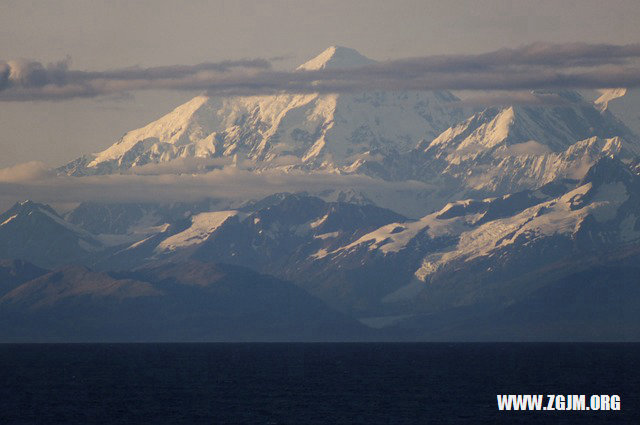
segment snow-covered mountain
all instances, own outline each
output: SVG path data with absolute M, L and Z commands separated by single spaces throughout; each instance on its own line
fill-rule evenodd
M 247 266 L 264 272 L 277 274 L 286 279 L 290 269 L 296 269 L 307 260 L 308 256 L 320 249 L 332 249 L 384 224 L 407 219 L 401 215 L 372 205 L 361 205 L 339 202 L 326 202 L 319 198 L 301 194 L 285 194 L 265 199 L 259 203 L 236 210 L 216 211 L 194 214 L 188 219 L 173 223 L 159 233 L 110 253 L 97 266 L 108 269 L 118 268 L 123 269 L 133 267 L 147 261 L 168 258 L 179 259 L 194 258 L 201 261 L 216 261 Z
M 298 67 L 297 70 L 301 70 L 312 71 L 326 69 L 345 69 L 374 64 L 377 62 L 362 55 L 356 50 L 351 48 L 340 46 L 331 46 L 317 56 L 311 59 Z
M 610 89 L 600 90 L 600 95 L 594 102 L 600 110 L 609 112 L 618 118 L 627 126 L 637 134 L 640 134 L 640 91 L 636 88 L 629 89 L 622 88 Z
M 640 246 L 640 224 L 638 213 L 640 206 L 640 178 L 621 162 L 610 158 L 601 158 L 580 182 L 558 181 L 534 191 L 526 191 L 497 198 L 460 201 L 446 205 L 443 209 L 416 221 L 391 223 L 333 251 L 318 251 L 314 255 L 325 269 L 340 270 L 351 268 L 367 276 L 372 287 L 389 284 L 377 280 L 377 273 L 364 273 L 364 269 L 378 270 L 380 262 L 396 270 L 396 288 L 378 300 L 391 311 L 390 304 L 414 301 L 429 292 L 431 308 L 487 302 L 502 302 L 527 293 L 546 281 L 547 272 L 557 278 L 606 261 L 607 256 L 622 256 L 637 253 Z M 432 304 L 435 289 L 441 298 Z
M 66 221 L 61 217 L 49 206 L 29 201 L 25 201 L 16 204 L 11 208 L 0 215 L 0 258 L 21 259 L 27 259 L 39 266 L 46 267 L 63 263 L 71 263 L 75 261 L 82 261 L 104 248 L 103 243 L 90 233 Z
M 490 196 L 500 195 L 538 187 L 561 178 L 581 179 L 590 167 L 603 157 L 615 157 L 621 160 L 630 161 L 636 156 L 639 150 L 637 145 L 618 137 L 604 138 L 592 137 L 575 143 L 556 153 L 535 140 L 509 145 L 505 143 L 480 152 L 471 152 L 456 148 L 449 150 L 440 146 L 429 146 L 428 150 L 439 150 L 435 155 L 435 161 L 429 161 L 431 166 L 427 171 L 431 173 L 437 170 L 440 174 L 457 182 L 460 192 L 455 195 L 459 199 L 465 195 L 480 194 Z
M 433 182 L 440 181 L 450 195 L 447 201 L 451 201 L 480 196 L 498 196 L 527 189 L 534 189 L 559 178 L 581 179 L 588 169 L 601 157 L 610 156 L 629 162 L 640 153 L 640 145 L 638 137 L 606 111 L 601 112 L 574 92 L 561 92 L 555 95 L 562 101 L 558 104 L 544 105 L 514 105 L 502 108 L 487 108 L 445 131 L 433 140 L 426 140 L 417 148 L 418 154 L 413 157 L 414 174 L 419 180 Z
M 198 96 L 156 121 L 125 134 L 122 139 L 102 152 L 84 156 L 62 167 L 59 171 L 71 175 L 105 174 L 127 172 L 143 165 L 166 162 L 179 158 L 229 158 L 235 161 L 246 161 L 249 167 L 258 168 L 269 167 L 337 170 L 374 154 L 388 155 L 392 153 L 410 151 L 420 140 L 432 138 L 464 117 L 457 98 L 448 91 L 424 92 L 387 92 L 378 91 L 353 94 L 281 94 L 269 96 L 220 97 Z M 352 49 L 333 46 L 299 67 L 298 72 L 331 68 L 347 68 L 375 63 Z
M 451 202 L 436 212 L 414 221 L 377 207 L 325 202 L 310 196 L 288 195 L 272 200 L 252 211 L 223 211 L 197 214 L 181 226 L 116 252 L 102 262 L 100 268 L 125 268 L 151 260 L 165 258 L 181 261 L 190 258 L 205 262 L 216 261 L 239 264 L 295 281 L 337 308 L 359 315 L 373 315 L 388 311 L 398 314 L 406 313 L 405 302 L 414 303 L 429 286 L 445 285 L 449 282 L 488 282 L 521 275 L 523 269 L 533 272 L 559 261 L 581 258 L 588 264 L 593 253 L 613 251 L 640 242 L 640 225 L 636 212 L 640 205 L 640 183 L 628 166 L 616 159 L 604 156 L 584 172 L 581 180 L 559 178 L 539 188 L 492 198 Z M 463 298 L 471 295 L 464 290 L 449 296 Z
M 194 214 L 224 209 L 229 207 L 228 203 L 213 199 L 205 199 L 199 202 L 149 203 L 116 203 L 82 202 L 63 216 L 65 220 L 95 235 L 113 235 L 130 236 L 138 235 L 143 236 L 158 232 L 169 223 L 187 219 Z

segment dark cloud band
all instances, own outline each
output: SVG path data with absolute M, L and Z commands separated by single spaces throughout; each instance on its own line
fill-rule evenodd
M 243 95 L 272 94 L 284 91 L 302 93 L 325 92 L 349 92 L 380 89 L 385 90 L 513 90 L 614 87 L 632 87 L 640 85 L 640 67 L 635 65 L 640 55 L 640 44 L 618 45 L 574 43 L 570 44 L 550 44 L 538 43 L 514 49 L 504 49 L 476 55 L 443 55 L 390 61 L 349 69 L 330 69 L 315 71 L 272 71 L 270 60 L 258 59 L 149 68 L 132 68 L 93 72 L 70 70 L 68 60 L 46 66 L 34 61 L 12 61 L 0 62 L 0 101 L 60 100 L 78 97 L 91 97 L 138 90 L 166 89 L 171 90 L 203 90 L 213 95 Z

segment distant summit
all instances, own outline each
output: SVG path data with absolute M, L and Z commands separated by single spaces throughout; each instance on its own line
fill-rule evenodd
M 349 68 L 368 65 L 376 63 L 377 62 L 364 56 L 354 49 L 340 46 L 331 46 L 317 56 L 301 65 L 296 70 L 305 70 L 309 71 L 314 70 Z

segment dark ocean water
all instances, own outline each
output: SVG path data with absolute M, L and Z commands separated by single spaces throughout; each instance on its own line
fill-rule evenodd
M 183 424 L 416 424 L 465 423 L 636 423 L 640 412 L 640 344 L 372 344 L 122 344 L 0 345 L 0 423 L 85 424 L 93 423 L 146 424 L 178 423 Z M 496 394 L 619 394 L 623 410 L 617 412 L 498 412 Z

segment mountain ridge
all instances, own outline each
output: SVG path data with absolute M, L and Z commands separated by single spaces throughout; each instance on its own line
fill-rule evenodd
M 458 98 L 448 91 L 422 92 L 395 92 L 373 91 L 356 94 L 293 94 L 285 93 L 267 96 L 246 96 L 222 98 L 199 95 L 157 120 L 139 129 L 128 132 L 117 142 L 102 152 L 81 157 L 58 169 L 58 173 L 77 176 L 135 171 L 137 167 L 190 157 L 209 159 L 227 158 L 234 161 L 247 161 L 252 168 L 259 169 L 265 167 L 334 170 L 348 166 L 374 147 L 384 154 L 410 150 L 424 137 L 433 137 L 463 117 Z M 299 67 L 299 71 L 360 66 L 376 63 L 352 49 L 333 46 Z

